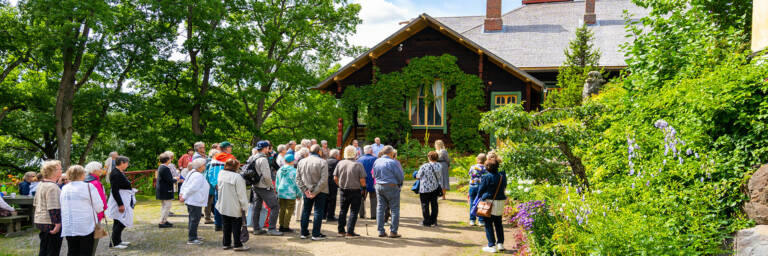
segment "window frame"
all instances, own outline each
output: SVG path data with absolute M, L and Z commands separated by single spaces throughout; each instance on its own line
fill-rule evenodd
M 447 92 L 446 87 L 444 82 L 443 85 L 443 95 L 442 116 L 440 125 L 419 125 L 413 124 L 413 120 L 411 118 L 413 114 L 411 111 L 411 105 L 414 101 L 412 97 L 406 101 L 406 105 L 409 122 L 411 122 L 411 127 L 414 129 L 441 129 L 445 132 L 447 117 Z M 425 105 L 424 112 L 426 117 L 428 114 L 428 107 L 426 103 Z M 440 79 L 435 79 L 435 83 L 438 81 L 443 81 Z M 420 86 L 422 91 L 425 89 L 424 86 Z M 434 99 L 432 102 L 434 103 Z
M 497 96 L 514 95 L 516 98 L 516 103 L 514 104 L 521 104 L 522 100 L 522 92 L 518 91 L 492 91 L 491 94 L 489 101 L 490 105 L 490 109 L 492 110 L 503 105 L 497 105 L 495 100 Z

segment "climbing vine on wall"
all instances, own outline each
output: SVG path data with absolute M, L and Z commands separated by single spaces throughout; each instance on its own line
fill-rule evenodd
M 448 98 L 446 104 L 450 136 L 455 148 L 460 151 L 475 151 L 483 149 L 483 140 L 478 130 L 481 111 L 478 109 L 484 105 L 484 90 L 481 79 L 474 75 L 464 73 L 456 64 L 457 58 L 448 54 L 438 56 L 428 56 L 411 59 L 408 65 L 399 71 L 381 75 L 376 69 L 376 78 L 373 84 L 359 87 L 351 86 L 345 89 L 342 99 L 342 106 L 350 117 L 358 110 L 363 107 L 368 108 L 365 117 L 368 129 L 366 133 L 369 140 L 375 137 L 379 137 L 386 142 L 401 142 L 410 130 L 411 126 L 404 103 L 413 96 L 418 95 L 419 89 L 425 86 L 430 89 L 437 79 L 441 79 L 444 92 L 456 91 L 453 98 Z M 431 90 L 427 90 L 425 99 L 428 103 L 435 100 Z

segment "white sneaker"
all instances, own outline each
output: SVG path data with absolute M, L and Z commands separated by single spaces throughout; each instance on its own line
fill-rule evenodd
M 475 226 L 476 224 L 474 220 L 470 220 L 469 222 L 469 226 Z
M 192 240 L 194 241 L 189 241 L 188 240 L 187 245 L 199 245 L 203 244 L 203 242 L 199 240 Z
M 491 253 L 495 253 L 498 251 L 493 247 L 484 247 L 483 246 L 482 251 Z
M 114 246 L 111 248 L 116 249 L 126 249 L 127 247 L 127 245 L 119 244 L 121 245 Z
M 130 242 L 121 242 L 120 245 L 124 245 L 127 246 L 131 244 Z
M 499 243 L 500 244 L 496 244 L 496 250 L 499 251 L 505 251 L 505 247 L 504 249 L 503 244 Z
M 324 237 L 314 237 L 314 236 L 310 239 L 313 241 L 319 241 L 327 239 Z

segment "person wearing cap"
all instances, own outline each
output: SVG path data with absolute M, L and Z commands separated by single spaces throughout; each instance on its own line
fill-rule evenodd
M 237 159 L 231 154 L 232 150 L 232 144 L 226 141 L 219 144 L 221 151 L 213 156 L 209 165 L 207 174 L 206 175 L 206 179 L 208 182 L 210 187 L 213 188 L 213 205 L 216 205 L 218 198 L 218 186 L 217 188 L 219 173 L 223 169 L 226 162 L 231 159 Z M 215 230 L 220 232 L 222 229 L 222 219 L 221 215 L 218 210 L 214 206 L 213 210 Z
M 253 234 L 257 235 L 266 234 L 273 236 L 282 236 L 282 232 L 278 231 L 276 226 L 280 209 L 272 177 L 272 173 L 270 167 L 269 159 L 271 148 L 269 141 L 259 141 L 256 146 L 257 154 L 248 159 L 248 163 L 254 164 L 256 170 L 262 179 L 250 181 L 253 185 L 252 190 L 252 198 L 251 196 L 253 211 L 252 219 L 254 228 Z M 257 224 L 261 216 L 261 209 L 265 203 L 269 211 L 269 216 L 268 231 L 264 231 Z
M 285 163 L 278 171 L 276 177 L 278 204 L 279 202 L 280 212 L 278 217 L 279 221 L 279 232 L 293 232 L 289 227 L 291 217 L 295 209 L 296 201 L 300 199 L 302 194 L 296 182 L 297 169 L 293 166 L 294 162 L 294 155 L 290 154 L 284 156 Z

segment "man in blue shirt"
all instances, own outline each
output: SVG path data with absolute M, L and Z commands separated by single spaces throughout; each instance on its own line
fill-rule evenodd
M 374 184 L 374 180 L 372 172 L 374 163 L 377 159 L 372 153 L 372 149 L 371 145 L 366 145 L 363 150 L 364 154 L 356 161 L 363 165 L 366 176 L 366 185 L 367 183 L 366 189 L 362 198 L 364 203 L 361 203 L 360 212 L 360 219 L 365 218 L 365 211 L 364 202 L 366 198 L 366 193 L 370 201 L 370 219 L 376 219 L 377 198 Z
M 384 146 L 381 142 L 380 138 L 377 137 L 374 139 L 375 143 L 371 145 L 373 151 L 372 152 L 373 156 L 378 157 L 379 157 L 379 153 L 380 153 Z
M 376 160 L 373 167 L 373 175 L 376 183 L 375 188 L 377 195 L 378 204 L 377 213 L 377 224 L 379 233 L 379 237 L 387 237 L 387 235 L 384 229 L 385 216 L 387 207 L 391 210 L 392 222 L 390 228 L 390 233 L 388 237 L 392 238 L 397 238 L 401 237 L 397 232 L 399 222 L 400 190 L 404 179 L 404 175 L 401 164 L 394 158 L 395 152 L 394 148 L 390 146 L 384 146 L 381 151 L 382 157 Z

